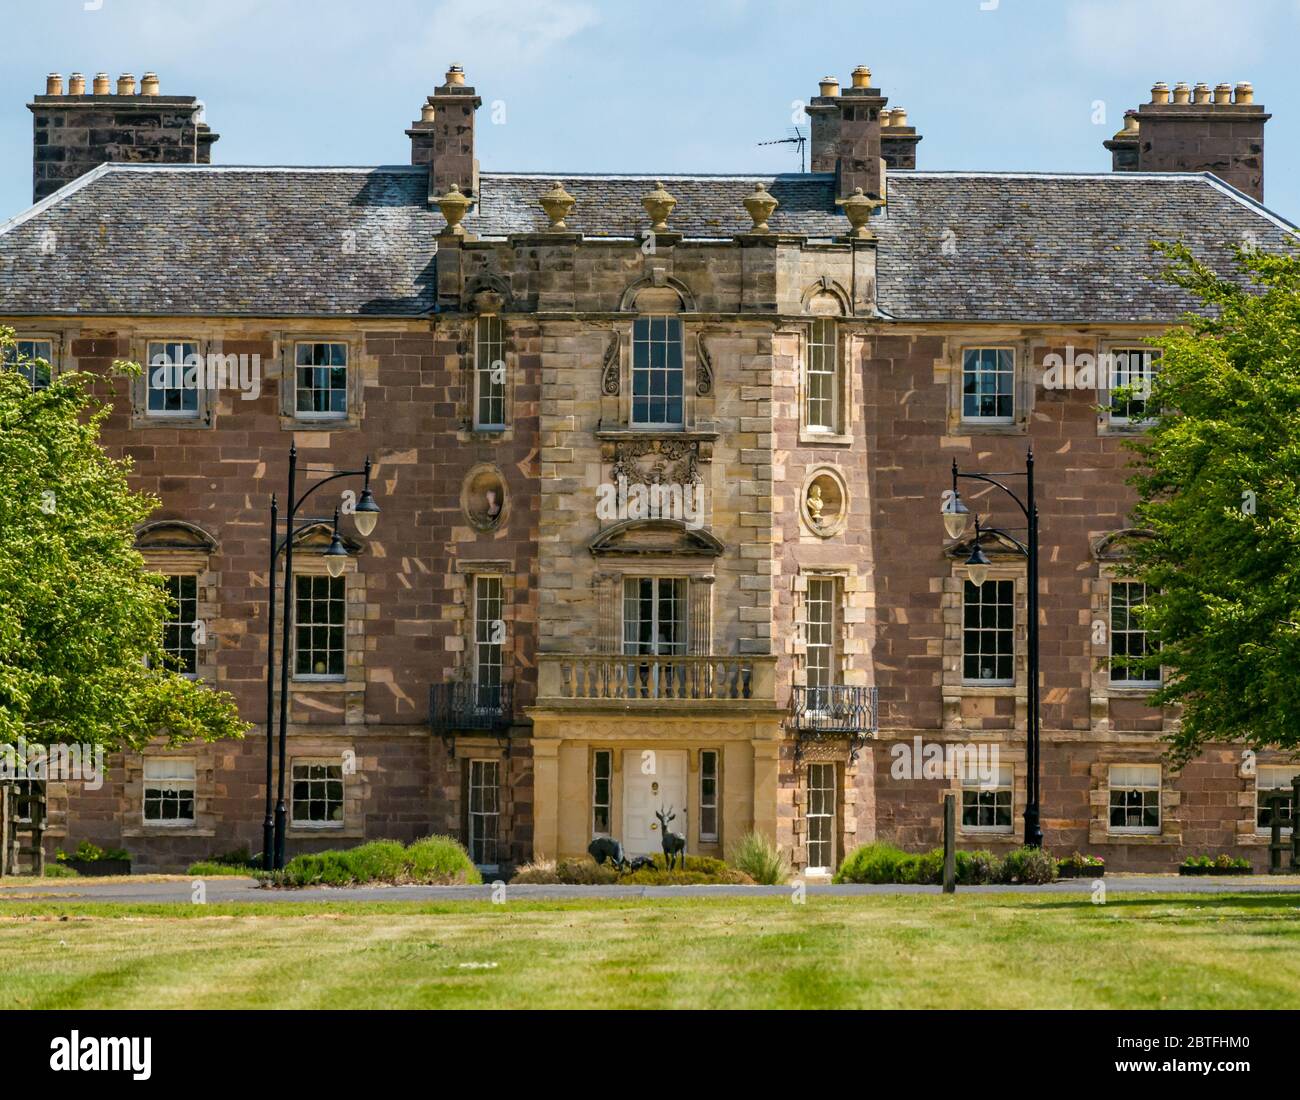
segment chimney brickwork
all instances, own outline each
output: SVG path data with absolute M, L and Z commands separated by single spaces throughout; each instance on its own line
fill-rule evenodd
M 1151 102 L 1125 114 L 1125 127 L 1104 143 L 1112 155 L 1112 169 L 1118 171 L 1171 172 L 1210 172 L 1262 203 L 1264 192 L 1264 125 L 1272 115 L 1254 102 L 1253 87 L 1248 83 L 1210 85 L 1178 83 L 1172 91 L 1163 81 L 1153 86 Z
M 835 172 L 837 196 L 848 197 L 859 187 L 869 197 L 882 197 L 884 189 L 884 167 L 907 169 L 916 167 L 916 144 L 922 139 L 907 122 L 906 111 L 886 111 L 887 99 L 871 83 L 871 72 L 866 66 L 858 66 L 852 73 L 850 87 L 842 89 L 834 77 L 825 77 L 819 83 L 819 94 L 804 108 L 811 121 L 810 167 L 813 172 Z
M 208 164 L 211 160 L 211 146 L 219 137 L 201 120 L 202 106 L 195 96 L 160 96 L 158 77 L 146 72 L 136 93 L 135 77 L 125 73 L 118 79 L 116 95 L 105 72 L 95 75 L 91 94 L 85 94 L 85 76 L 74 72 L 69 79 L 66 95 L 61 75 L 49 74 L 45 94 L 35 96 L 27 106 L 33 112 L 33 199 L 34 203 L 104 163 Z
M 477 198 L 479 169 L 475 151 L 475 114 L 482 101 L 472 86 L 466 85 L 464 72 L 460 65 L 452 65 L 446 75 L 446 82 L 429 96 L 420 121 L 407 131 L 412 141 L 412 164 L 429 164 L 429 199 L 446 194 L 453 183 L 463 193 Z

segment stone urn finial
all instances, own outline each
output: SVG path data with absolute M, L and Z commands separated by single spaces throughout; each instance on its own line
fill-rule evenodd
M 743 203 L 753 223 L 753 233 L 765 233 L 769 232 L 768 220 L 780 204 L 767 190 L 765 184 L 757 182 L 754 191 L 745 198 Z
M 651 230 L 657 233 L 665 233 L 669 231 L 667 220 L 671 214 L 677 202 L 676 198 L 666 191 L 661 181 L 656 181 L 654 189 L 642 197 L 642 204 L 652 221 Z
M 446 222 L 446 232 L 455 235 L 464 235 L 466 231 L 461 223 L 473 201 L 461 192 L 458 185 L 453 182 L 445 194 L 437 196 L 435 200 Z
M 867 227 L 870 217 L 883 204 L 880 200 L 867 197 L 859 186 L 849 198 L 836 200 L 850 221 L 851 229 L 850 236 L 859 239 L 871 239 L 874 235 Z
M 541 195 L 539 200 L 540 204 L 550 221 L 549 231 L 558 232 L 563 232 L 567 230 L 565 219 L 577 201 L 565 189 L 561 182 L 556 181 L 550 190 Z

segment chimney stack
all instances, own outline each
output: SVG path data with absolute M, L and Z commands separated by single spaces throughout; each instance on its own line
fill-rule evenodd
M 447 71 L 444 84 L 436 88 L 421 108 L 421 116 L 406 132 L 411 141 L 411 164 L 429 166 L 428 196 L 431 202 L 438 196 L 446 194 L 454 183 L 462 193 L 478 199 L 479 168 L 475 153 L 474 131 L 475 113 L 482 101 L 473 87 L 466 84 L 462 66 L 452 64 Z
M 32 111 L 34 128 L 33 201 L 37 202 L 101 164 L 112 162 L 177 164 L 211 163 L 211 146 L 219 137 L 201 120 L 202 106 L 194 96 L 161 96 L 157 75 L 147 71 L 137 93 L 134 75 L 122 74 L 114 95 L 107 72 L 94 75 L 92 94 L 86 94 L 85 77 L 80 73 L 71 74 L 65 95 L 60 74 L 47 76 L 45 95 L 36 95 L 27 106 Z
M 1255 104 L 1251 83 L 1209 85 L 1203 82 L 1191 87 L 1186 81 L 1176 84 L 1171 95 L 1168 85 L 1160 81 L 1153 86 L 1150 102 L 1126 113 L 1124 128 L 1103 144 L 1112 154 L 1112 170 L 1155 172 L 1211 172 L 1239 190 L 1263 202 L 1264 125 L 1270 117 L 1262 105 Z
M 906 113 L 890 112 L 890 123 L 887 134 L 882 133 L 882 112 L 888 100 L 871 83 L 871 71 L 862 64 L 851 73 L 850 87 L 842 88 L 834 77 L 824 77 L 819 83 L 819 93 L 804 109 L 811 119 L 810 167 L 813 172 L 834 172 L 836 176 L 836 196 L 849 197 L 859 186 L 867 196 L 882 198 L 884 164 L 903 169 L 916 167 L 915 146 L 921 140 L 914 128 L 907 125 Z

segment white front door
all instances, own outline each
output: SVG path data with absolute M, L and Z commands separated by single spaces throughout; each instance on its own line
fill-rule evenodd
M 662 854 L 661 830 L 655 811 L 672 809 L 676 818 L 669 823 L 669 830 L 689 837 L 687 822 L 687 753 L 683 750 L 654 750 L 651 756 L 641 750 L 625 750 L 623 765 L 623 845 L 626 856 Z

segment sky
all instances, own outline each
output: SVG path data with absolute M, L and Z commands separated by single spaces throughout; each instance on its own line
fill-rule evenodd
M 30 205 L 31 115 L 24 104 L 44 89 L 45 73 L 158 73 L 163 93 L 198 95 L 216 133 L 215 164 L 369 165 L 410 162 L 406 130 L 451 63 L 460 63 L 485 103 L 478 116 L 478 154 L 483 170 L 554 172 L 780 172 L 799 168 L 794 146 L 758 144 L 789 136 L 799 104 L 817 93 L 817 79 L 831 74 L 847 85 L 852 68 L 865 63 L 892 106 L 904 106 L 921 134 L 918 168 L 960 170 L 1108 171 L 1111 159 L 1101 143 L 1121 126 L 1124 110 L 1148 99 L 1154 81 L 1254 82 L 1257 100 L 1276 116 L 1266 126 L 1265 202 L 1284 217 L 1300 222 L 1300 81 L 1296 80 L 1294 43 L 1300 35 L 1300 0 L 899 0 L 888 4 L 823 0 L 661 0 L 653 5 L 595 0 L 0 0 L 0 40 L 7 44 L 0 83 L 0 221 Z

